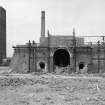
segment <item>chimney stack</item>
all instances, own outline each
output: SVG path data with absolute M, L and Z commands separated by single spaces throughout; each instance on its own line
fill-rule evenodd
M 45 37 L 45 11 L 42 11 L 41 14 L 41 37 Z

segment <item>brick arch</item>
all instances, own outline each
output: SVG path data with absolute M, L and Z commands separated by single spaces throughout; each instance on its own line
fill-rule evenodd
M 62 67 L 66 67 L 66 66 L 70 65 L 70 54 L 68 50 L 64 48 L 58 48 L 60 49 L 56 49 L 53 55 L 53 64 L 56 66 Z

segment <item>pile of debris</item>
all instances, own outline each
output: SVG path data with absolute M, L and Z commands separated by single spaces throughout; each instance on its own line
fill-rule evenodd
M 62 67 L 56 66 L 54 71 L 55 71 L 56 74 L 65 74 L 70 72 L 71 70 L 72 69 L 68 66 L 66 67 Z

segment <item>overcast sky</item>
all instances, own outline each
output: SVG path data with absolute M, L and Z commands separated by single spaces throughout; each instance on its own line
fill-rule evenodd
M 40 25 L 41 21 L 40 19 L 41 15 L 41 11 L 44 10 L 46 11 L 46 34 L 48 29 L 49 29 L 51 34 L 64 35 L 72 35 L 72 30 L 74 26 L 76 30 L 76 35 L 105 35 L 105 0 L 0 0 L 0 6 L 2 6 L 6 9 L 7 13 L 7 54 L 8 56 L 12 56 L 13 52 L 12 46 L 14 46 L 18 44 L 24 44 L 30 40 L 34 40 L 37 42 L 39 42 L 40 34 Z

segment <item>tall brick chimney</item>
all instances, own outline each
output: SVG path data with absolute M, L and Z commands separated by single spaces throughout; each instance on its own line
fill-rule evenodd
M 42 11 L 41 14 L 41 37 L 45 37 L 45 11 Z
M 45 32 L 45 11 L 42 11 L 41 14 L 41 31 L 40 44 L 42 44 L 46 41 Z

